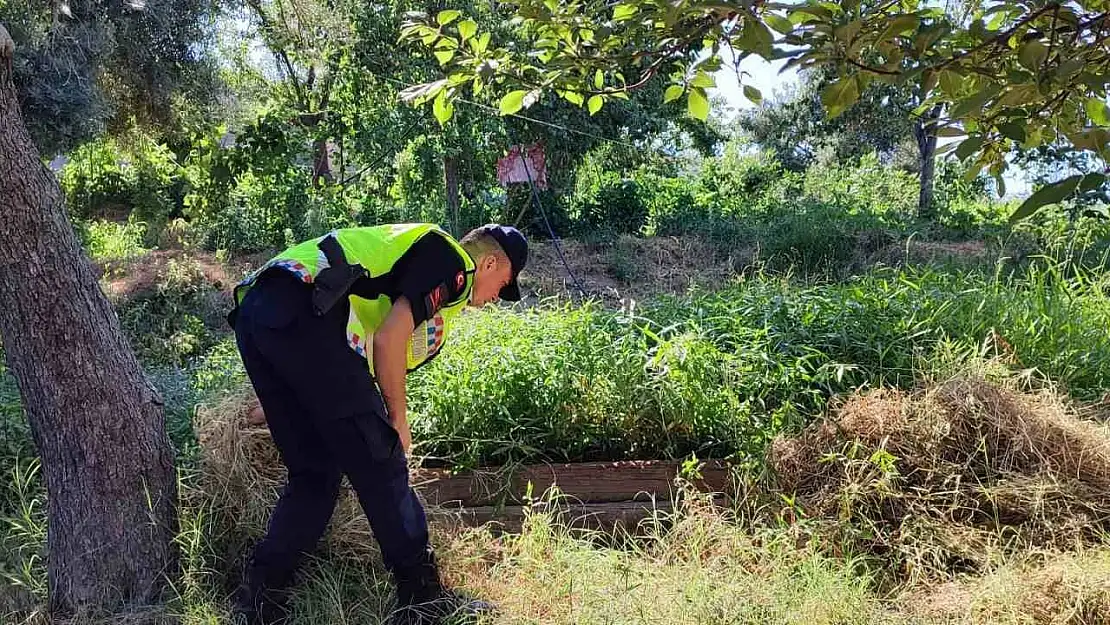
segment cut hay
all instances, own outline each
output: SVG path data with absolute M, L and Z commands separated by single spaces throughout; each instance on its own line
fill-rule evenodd
M 1021 549 L 1068 548 L 1101 542 L 1110 526 L 1110 435 L 1105 427 L 1080 419 L 1076 411 L 1050 392 L 1031 394 L 972 378 L 960 378 L 914 394 L 884 389 L 852 396 L 831 412 L 831 417 L 808 427 L 797 438 L 777 438 L 767 455 L 779 490 L 794 494 L 796 511 L 825 529 L 835 544 L 878 557 L 905 577 L 983 570 L 1003 555 Z
M 202 452 L 199 489 L 235 536 L 227 545 L 233 553 L 223 554 L 233 560 L 243 556 L 243 543 L 261 538 L 286 477 L 286 471 L 266 426 L 256 424 L 258 403 L 252 390 L 246 388 L 198 411 L 196 429 Z M 364 556 L 376 556 L 378 552 L 367 522 L 354 493 L 345 481 L 324 542 L 333 553 L 349 553 Z
M 984 575 L 908 589 L 900 593 L 896 600 L 900 613 L 914 618 L 916 622 L 940 623 L 1009 624 L 1057 624 L 1096 625 L 1110 622 L 1110 551 L 1099 549 L 1080 553 L 1056 554 L 1030 561 L 1021 561 L 1006 565 Z

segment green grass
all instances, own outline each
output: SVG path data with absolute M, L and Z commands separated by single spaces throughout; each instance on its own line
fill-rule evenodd
M 88 255 L 95 262 L 118 261 L 136 257 L 148 251 L 144 244 L 146 229 L 144 224 L 130 221 L 123 223 L 101 220 L 81 222 L 79 229 Z
M 954 360 L 979 355 L 1007 359 L 1012 367 L 1054 380 L 1076 399 L 1096 399 L 1110 383 L 1110 308 L 1103 278 L 1064 277 L 1053 269 L 1033 270 L 1010 280 L 986 273 L 909 269 L 874 271 L 842 283 L 811 284 L 757 274 L 717 292 L 660 299 L 629 312 L 555 302 L 522 312 L 491 308 L 467 313 L 437 359 L 409 378 L 410 405 L 417 450 L 430 463 L 466 467 L 522 462 L 701 457 L 729 457 L 738 461 L 756 461 L 774 435 L 800 427 L 822 412 L 830 397 L 864 387 L 890 386 L 907 388 Z M 191 444 L 190 407 L 210 394 L 245 383 L 233 340 L 225 338 L 183 367 L 158 359 L 151 362 L 153 376 L 169 399 L 172 436 L 182 448 Z M 26 433 L 14 432 L 4 456 L 11 457 L 25 449 Z M 0 410 L 16 404 L 13 393 L 0 390 Z M 134 326 L 140 330 L 158 326 L 150 322 Z M 19 429 L 10 416 L 3 427 Z
M 752 275 L 717 292 L 665 298 L 622 311 L 552 302 L 530 310 L 485 309 L 467 314 L 437 360 L 410 378 L 410 403 L 417 450 L 433 463 L 467 466 L 548 460 L 730 456 L 757 466 L 764 447 L 776 434 L 802 426 L 822 411 L 832 396 L 865 387 L 909 386 L 975 356 L 1000 357 L 1013 370 L 1031 369 L 1064 385 L 1076 399 L 1096 399 L 1110 380 L 1110 312 L 1103 278 L 1035 267 L 1016 277 L 925 269 L 877 270 L 842 282 L 813 284 L 769 275 Z M 483 532 L 437 533 L 453 581 L 502 603 L 506 611 L 497 623 L 930 623 L 914 611 L 901 613 L 865 563 L 846 554 L 833 555 L 783 527 L 728 522 L 696 511 L 620 548 L 571 534 L 539 514 L 520 535 L 495 538 Z M 166 609 L 186 623 L 226 622 L 228 584 L 235 581 L 238 559 L 262 528 L 228 516 L 219 494 L 199 491 L 192 416 L 196 405 L 242 387 L 246 380 L 233 342 L 225 337 L 186 357 L 148 360 L 148 371 L 166 399 L 168 428 L 180 455 L 184 494 L 181 543 L 186 571 Z M 0 613 L 42 600 L 43 492 L 31 473 L 33 450 L 12 379 L 0 370 L 0 470 L 3 476 Z M 389 609 L 389 582 L 369 547 L 358 553 L 327 547 L 308 568 L 296 598 L 294 623 L 374 623 Z M 1019 622 L 1030 592 L 990 592 L 961 617 L 942 622 Z M 1104 596 L 1078 573 L 1066 578 L 1074 593 L 1052 614 L 1065 614 L 1070 601 L 1099 616 Z M 998 580 L 1019 578 L 1022 563 L 1002 563 Z M 140 319 L 131 331 L 143 332 L 161 322 Z M 1098 558 L 1072 567 L 1102 570 Z
M 1097 399 L 1110 381 L 1110 306 L 1101 279 L 1065 279 L 1053 271 L 1034 271 L 1019 279 L 1005 280 L 983 273 L 946 273 L 928 269 L 882 270 L 842 283 L 806 286 L 783 279 L 755 277 L 715 293 L 665 299 L 632 314 L 561 304 L 517 313 L 492 308 L 468 315 L 437 360 L 410 379 L 411 402 L 418 451 L 436 460 L 462 466 L 515 462 L 731 455 L 740 460 L 756 458 L 775 434 L 803 425 L 823 410 L 830 396 L 863 387 L 910 387 L 919 377 L 942 373 L 949 362 L 976 355 L 1011 359 L 1013 368 L 1059 381 L 1076 399 Z

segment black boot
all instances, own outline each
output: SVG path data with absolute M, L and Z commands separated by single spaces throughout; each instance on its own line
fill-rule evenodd
M 403 570 L 394 570 L 394 578 L 397 589 L 397 605 L 387 621 L 387 625 L 443 625 L 472 622 L 478 615 L 492 612 L 496 609 L 492 604 L 468 597 L 444 587 L 441 581 L 434 554 L 429 550 L 420 564 Z
M 233 622 L 239 625 L 283 625 L 288 622 L 288 592 L 283 589 L 274 588 L 266 584 L 265 576 L 249 565 L 242 582 L 233 599 Z

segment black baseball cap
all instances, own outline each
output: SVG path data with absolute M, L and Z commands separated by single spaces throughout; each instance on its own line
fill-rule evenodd
M 518 281 L 518 277 L 527 262 L 528 250 L 527 240 L 523 233 L 514 227 L 495 224 L 487 224 L 478 230 L 491 235 L 498 243 L 509 259 L 511 264 L 511 280 L 499 293 L 500 299 L 508 301 L 519 301 L 521 297 Z

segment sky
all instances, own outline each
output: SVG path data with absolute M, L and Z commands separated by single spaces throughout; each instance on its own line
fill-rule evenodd
M 760 90 L 764 100 L 769 100 L 792 84 L 796 84 L 800 78 L 794 68 L 781 72 L 787 60 L 767 61 L 756 55 L 751 55 L 740 63 L 740 71 L 748 73 L 742 77 L 747 83 Z M 720 111 L 726 118 L 730 118 L 740 111 L 755 107 L 750 101 L 743 96 L 736 74 L 731 65 L 730 59 L 726 58 L 724 65 L 714 76 L 718 87 L 709 90 L 711 95 L 723 98 L 731 111 Z M 1026 178 L 1026 172 L 1011 164 L 1004 176 L 1007 192 L 1006 199 L 1026 197 L 1032 190 Z M 959 139 L 941 138 L 940 145 Z
M 784 72 L 781 71 L 787 61 L 784 59 L 772 62 L 767 61 L 756 55 L 751 55 L 740 63 L 740 71 L 749 74 L 743 76 L 746 82 L 760 91 L 765 100 L 770 100 L 777 91 L 781 92 L 785 87 L 798 82 L 798 73 L 794 67 Z M 752 103 L 743 96 L 736 74 L 731 64 L 731 60 L 726 58 L 724 66 L 714 76 L 718 86 L 709 92 L 724 98 L 731 107 L 740 110 L 754 107 Z

